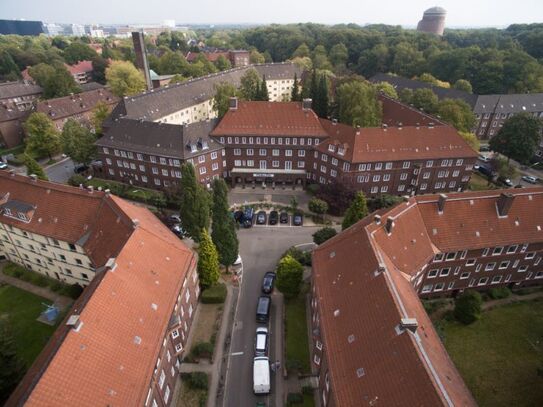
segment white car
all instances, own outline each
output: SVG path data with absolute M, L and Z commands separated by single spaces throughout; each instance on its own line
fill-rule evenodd
M 265 327 L 259 327 L 256 329 L 255 348 L 255 355 L 258 356 L 266 356 L 266 355 L 268 351 L 268 329 Z
M 8 167 L 8 166 L 5 162 L 1 161 L 0 162 L 0 170 L 3 169 L 9 168 Z
M 269 359 L 263 356 L 259 356 L 254 358 L 253 367 L 253 390 L 256 395 L 269 394 L 270 392 L 270 366 Z
M 486 162 L 484 163 L 490 162 L 491 158 L 483 155 L 479 155 L 478 159 L 483 162 Z
M 242 264 L 242 259 L 240 255 L 238 254 L 236 261 L 232 264 L 235 266 L 243 265 Z
M 526 176 L 522 176 L 522 180 L 523 180 L 529 183 L 534 184 L 538 183 L 539 181 L 539 179 L 537 177 L 525 175 Z

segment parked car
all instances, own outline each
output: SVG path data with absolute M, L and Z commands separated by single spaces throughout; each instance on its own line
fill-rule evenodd
M 268 352 L 268 329 L 265 327 L 259 327 L 256 329 L 255 346 L 255 356 L 266 356 Z
M 293 215 L 293 225 L 296 226 L 302 226 L 303 224 L 303 217 L 301 214 L 297 213 Z
M 489 146 L 485 145 L 481 146 L 480 145 L 479 152 L 489 152 L 491 151 Z
M 265 211 L 259 211 L 257 214 L 256 223 L 260 225 L 262 225 L 266 224 L 267 216 L 267 215 Z
M 238 266 L 242 264 L 242 259 L 240 255 L 238 254 L 236 261 L 232 264 L 235 266 Z
M 492 170 L 489 168 L 485 166 L 481 165 L 477 170 L 482 174 L 488 176 L 492 176 L 493 174 Z
M 259 323 L 267 323 L 269 319 L 270 315 L 271 303 L 271 297 L 267 296 L 260 296 L 258 300 L 257 306 L 256 317 L 256 321 Z
M 276 225 L 278 221 L 279 216 L 277 211 L 273 210 L 275 211 L 271 211 L 269 215 L 269 224 L 272 225 Z
M 234 218 L 236 222 L 242 223 L 244 212 L 240 210 L 234 212 Z
M 188 234 L 181 225 L 182 224 L 176 224 L 171 227 L 171 231 L 179 237 L 183 238 L 184 237 L 188 236 Z
M 245 228 L 249 228 L 252 227 L 254 215 L 254 209 L 251 207 L 247 207 L 244 212 L 243 214 L 242 223 Z
M 80 174 L 86 172 L 89 168 L 87 165 L 83 164 L 78 164 L 76 165 L 75 165 L 73 170 L 75 174 Z
M 7 169 L 8 167 L 8 166 L 5 162 L 1 161 L 0 162 L 0 170 Z
M 483 162 L 486 162 L 484 163 L 490 162 L 491 158 L 483 155 L 479 155 L 478 159 Z
M 273 272 L 266 272 L 263 279 L 262 284 L 262 292 L 266 294 L 270 294 L 273 292 L 275 277 L 276 279 L 276 274 Z
M 540 180 L 536 177 L 527 175 L 523 175 L 525 176 L 522 176 L 522 180 L 523 180 L 529 183 L 534 184 L 538 183 L 539 181 Z
M 179 214 L 171 214 L 168 218 L 168 222 L 173 224 L 177 224 L 181 223 L 181 218 Z
M 279 220 L 281 224 L 285 224 L 289 222 L 289 216 L 287 212 L 284 211 L 280 213 Z
M 497 178 L 497 183 L 505 186 L 512 187 L 513 185 L 512 181 L 508 178 L 502 177 L 501 176 Z
M 253 390 L 256 395 L 266 394 L 270 394 L 270 367 L 269 358 L 264 356 L 259 356 L 254 358 L 253 367 Z

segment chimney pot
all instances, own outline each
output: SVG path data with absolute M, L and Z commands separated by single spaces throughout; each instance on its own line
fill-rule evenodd
M 498 215 L 501 217 L 506 217 L 508 214 L 513 203 L 514 199 L 514 195 L 510 193 L 501 193 L 497 201 L 496 206 L 497 204 Z
M 90 184 L 87 188 L 89 192 L 90 193 L 92 194 L 94 190 L 94 187 L 91 185 Z
M 381 216 L 379 215 L 375 215 L 374 218 L 375 223 L 378 225 L 381 223 Z
M 38 178 L 36 174 L 31 174 L 29 175 L 30 177 L 33 181 L 37 181 Z
M 447 195 L 443 194 L 440 194 L 438 200 L 438 211 L 439 213 L 443 213 L 445 205 L 447 199 Z
M 385 228 L 387 233 L 390 234 L 391 234 L 392 230 L 394 226 L 394 218 L 392 217 L 388 217 L 386 223 Z

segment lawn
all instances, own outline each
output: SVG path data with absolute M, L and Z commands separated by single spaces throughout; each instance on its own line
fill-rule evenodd
M 468 189 L 473 191 L 477 191 L 486 190 L 496 189 L 496 186 L 492 183 L 491 182 L 489 186 L 488 184 L 488 180 L 486 178 L 475 172 L 473 172 L 470 180 L 468 184 Z
M 43 298 L 11 286 L 6 285 L 0 287 L 0 316 L 4 318 L 7 314 L 12 327 L 17 346 L 17 352 L 29 368 L 33 362 L 54 332 L 57 327 L 47 325 L 40 322 L 36 321 L 40 314 L 45 308 L 42 303 L 50 304 L 50 301 Z
M 507 305 L 485 312 L 480 320 L 469 326 L 465 326 L 455 322 L 441 322 L 444 329 L 444 344 L 476 400 L 480 406 L 543 406 L 543 391 L 542 378 L 537 375 L 537 368 L 543 366 L 543 300 Z
M 302 290 L 302 292 L 297 298 L 285 300 L 285 321 L 286 343 L 286 366 L 288 371 L 296 370 L 300 373 L 307 374 L 311 373 L 309 359 L 309 345 L 306 318 L 306 302 L 305 300 L 306 290 Z

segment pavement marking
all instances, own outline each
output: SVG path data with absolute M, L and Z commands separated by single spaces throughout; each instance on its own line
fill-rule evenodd
M 239 356 L 244 354 L 244 352 L 242 351 L 238 352 L 231 353 L 231 356 Z

